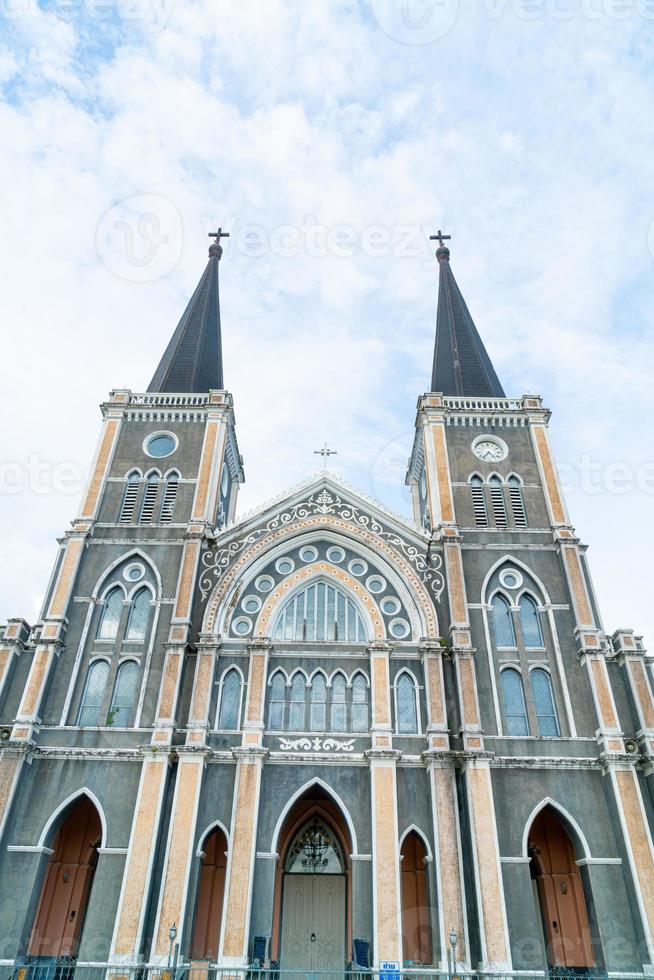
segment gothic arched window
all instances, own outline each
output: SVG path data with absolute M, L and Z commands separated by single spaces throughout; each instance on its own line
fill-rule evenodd
M 310 731 L 326 731 L 326 684 L 325 679 L 322 674 L 318 674 L 313 677 L 311 686 L 310 703 Z
M 146 484 L 142 502 L 139 520 L 141 524 L 151 523 L 153 518 L 154 508 L 160 480 L 159 472 L 153 471 L 146 477 Z
M 103 699 L 109 672 L 109 663 L 104 660 L 96 660 L 89 666 L 77 720 L 77 724 L 82 727 L 96 727 L 99 723 L 99 715 Z
M 512 668 L 505 668 L 501 674 L 501 678 L 506 718 L 506 734 L 518 736 L 530 735 L 521 673 L 517 670 Z
M 116 727 L 129 727 L 136 695 L 139 671 L 139 665 L 133 661 L 125 661 L 118 669 L 113 693 L 110 711 L 110 724 Z
M 280 673 L 276 673 L 272 680 L 269 705 L 268 726 L 269 730 L 280 731 L 284 729 L 284 713 L 286 689 L 285 677 Z
M 235 731 L 239 730 L 241 694 L 241 678 L 237 669 L 232 668 L 223 676 L 222 683 L 218 729 L 226 731 Z
M 516 640 L 511 611 L 508 601 L 501 594 L 496 594 L 493 598 L 491 603 L 492 611 L 492 617 L 495 633 L 496 643 L 498 647 L 516 647 Z
M 128 641 L 135 642 L 144 640 L 146 636 L 150 613 L 151 601 L 152 596 L 148 588 L 142 588 L 136 594 L 134 598 L 130 609 L 125 638 Z
M 168 525 L 172 520 L 179 483 L 179 474 L 174 471 L 167 476 L 165 486 L 160 515 L 160 523 Z
M 410 675 L 404 671 L 399 677 L 396 684 L 397 730 L 400 734 L 414 734 L 418 732 L 417 704 L 415 683 Z
M 508 518 L 503 484 L 499 476 L 491 476 L 488 481 L 495 524 L 498 528 L 508 528 Z
M 347 690 L 345 677 L 338 672 L 332 679 L 331 694 L 331 723 L 330 727 L 332 732 L 345 732 L 347 729 L 347 707 L 346 698 Z
M 124 594 L 121 588 L 116 585 L 108 594 L 105 599 L 97 632 L 97 638 L 101 640 L 114 640 L 117 634 L 123 605 Z
M 470 484 L 474 519 L 476 526 L 484 527 L 488 527 L 488 515 L 484 487 L 484 481 L 480 476 L 475 475 L 470 478 Z
M 368 688 L 366 680 L 362 674 L 356 674 L 352 682 L 352 719 L 351 730 L 355 733 L 363 733 L 368 732 L 369 725 L 368 720 Z
M 514 523 L 516 527 L 527 527 L 527 519 L 524 501 L 523 488 L 520 480 L 516 475 L 511 475 L 507 480 L 508 491 L 512 510 Z
M 304 731 L 305 727 L 305 708 L 306 684 L 304 676 L 298 673 L 293 678 L 291 684 L 288 727 L 289 731 Z
M 340 641 L 363 642 L 368 638 L 361 615 L 352 601 L 343 591 L 321 580 L 308 586 L 288 600 L 279 614 L 273 634 L 275 639 L 291 641 Z
M 550 676 L 548 672 L 540 667 L 532 670 L 530 676 L 539 732 L 540 736 L 556 736 L 560 735 L 558 720 L 555 707 Z
M 124 492 L 119 517 L 119 523 L 124 524 L 128 524 L 132 522 L 134 515 L 136 501 L 141 480 L 141 476 L 138 470 L 131 471 L 127 478 L 127 483 Z
M 523 595 L 520 600 L 519 605 L 520 622 L 522 630 L 524 641 L 526 647 L 543 647 L 544 643 L 537 606 L 533 599 L 527 595 Z

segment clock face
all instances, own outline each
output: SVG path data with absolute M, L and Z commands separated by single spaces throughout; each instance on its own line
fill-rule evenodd
M 505 458 L 507 454 L 505 449 L 498 443 L 491 439 L 483 440 L 483 439 L 476 442 L 473 446 L 473 451 L 478 458 L 486 462 L 498 462 Z

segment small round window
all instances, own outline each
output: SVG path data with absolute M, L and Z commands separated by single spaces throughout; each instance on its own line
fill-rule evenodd
M 276 569 L 281 575 L 288 575 L 293 571 L 295 567 L 295 563 L 290 557 L 284 557 L 277 560 L 275 567 Z
M 382 610 L 385 615 L 396 615 L 400 610 L 401 606 L 398 598 L 392 597 L 387 597 L 382 600 L 381 605 Z
M 506 569 L 501 572 L 500 577 L 500 581 L 506 588 L 515 589 L 521 585 L 523 581 L 522 575 L 514 569 Z
M 258 596 L 252 595 L 247 595 L 242 602 L 242 607 L 248 614 L 255 614 L 261 609 L 262 601 Z
M 233 624 L 233 631 L 239 636 L 247 636 L 250 632 L 252 628 L 252 621 L 247 617 L 238 617 Z
M 125 568 L 123 572 L 123 576 L 126 581 L 133 582 L 139 581 L 145 574 L 145 569 L 143 565 L 139 563 L 132 563 Z
M 360 559 L 354 559 L 349 563 L 348 568 L 351 574 L 357 577 L 361 577 L 366 574 L 368 570 L 368 566 L 366 562 Z
M 274 579 L 269 575 L 261 575 L 256 579 L 255 584 L 256 589 L 261 592 L 265 593 L 269 592 L 273 589 L 274 585 Z
M 171 433 L 161 432 L 150 435 L 144 444 L 145 452 L 150 456 L 156 458 L 164 458 L 174 453 L 178 445 L 178 439 Z
M 409 634 L 410 629 L 409 624 L 406 620 L 399 618 L 391 621 L 389 628 L 391 634 L 394 638 L 399 639 L 406 638 Z
M 304 546 L 300 551 L 300 557 L 302 561 L 306 563 L 315 561 L 318 557 L 318 552 L 316 548 L 312 546 Z
M 328 560 L 332 563 L 338 564 L 343 562 L 345 558 L 345 553 L 343 549 L 339 547 L 335 546 L 329 548 L 326 554 Z
M 368 578 L 366 584 L 369 591 L 374 594 L 381 594 L 386 588 L 386 581 L 382 576 L 374 575 Z

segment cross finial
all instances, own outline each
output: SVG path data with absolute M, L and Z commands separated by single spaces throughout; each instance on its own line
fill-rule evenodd
M 320 455 L 323 460 L 323 471 L 326 471 L 327 467 L 328 457 L 334 455 L 338 454 L 338 452 L 334 450 L 329 449 L 326 442 L 321 449 L 314 451 L 314 455 Z
M 230 237 L 230 233 L 223 231 L 222 227 L 219 227 L 217 231 L 208 233 L 208 237 L 216 238 L 218 244 L 222 238 L 226 237 Z
M 436 234 L 430 236 L 430 240 L 436 240 L 439 242 L 439 246 L 443 247 L 445 240 L 451 240 L 452 236 L 450 235 L 444 235 L 439 228 Z
M 230 233 L 223 231 L 222 227 L 219 227 L 217 231 L 208 233 L 208 236 L 216 240 L 210 245 L 209 252 L 209 256 L 214 257 L 218 256 L 219 261 L 222 256 L 223 250 L 220 242 L 222 238 L 229 237 Z

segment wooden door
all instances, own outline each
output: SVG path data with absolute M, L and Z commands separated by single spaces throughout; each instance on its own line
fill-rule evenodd
M 195 925 L 191 947 L 191 956 L 193 960 L 217 960 L 221 926 L 225 885 L 227 844 L 224 833 L 220 829 L 216 829 L 207 840 L 204 846 L 204 856 L 200 870 L 200 879 L 199 883 Z
M 403 961 L 424 965 L 432 963 L 427 874 L 425 859 L 426 851 L 423 843 L 416 833 L 411 832 L 405 839 L 402 846 L 401 859 L 402 930 L 403 936 Z
M 340 875 L 314 875 L 293 874 L 285 876 L 283 902 L 281 956 L 282 968 L 290 970 L 343 972 L 345 960 L 345 878 Z
M 77 955 L 94 873 L 97 862 L 97 851 L 101 838 L 101 826 L 98 814 L 91 801 L 85 798 L 80 802 L 63 822 L 55 838 L 54 851 L 49 860 L 28 950 L 30 956 L 73 957 Z
M 536 818 L 529 836 L 532 877 L 536 880 L 546 942 L 548 961 L 551 966 L 574 967 L 590 967 L 596 965 L 592 948 L 589 918 L 580 873 L 575 861 L 575 851 L 571 840 L 553 810 L 547 808 Z

